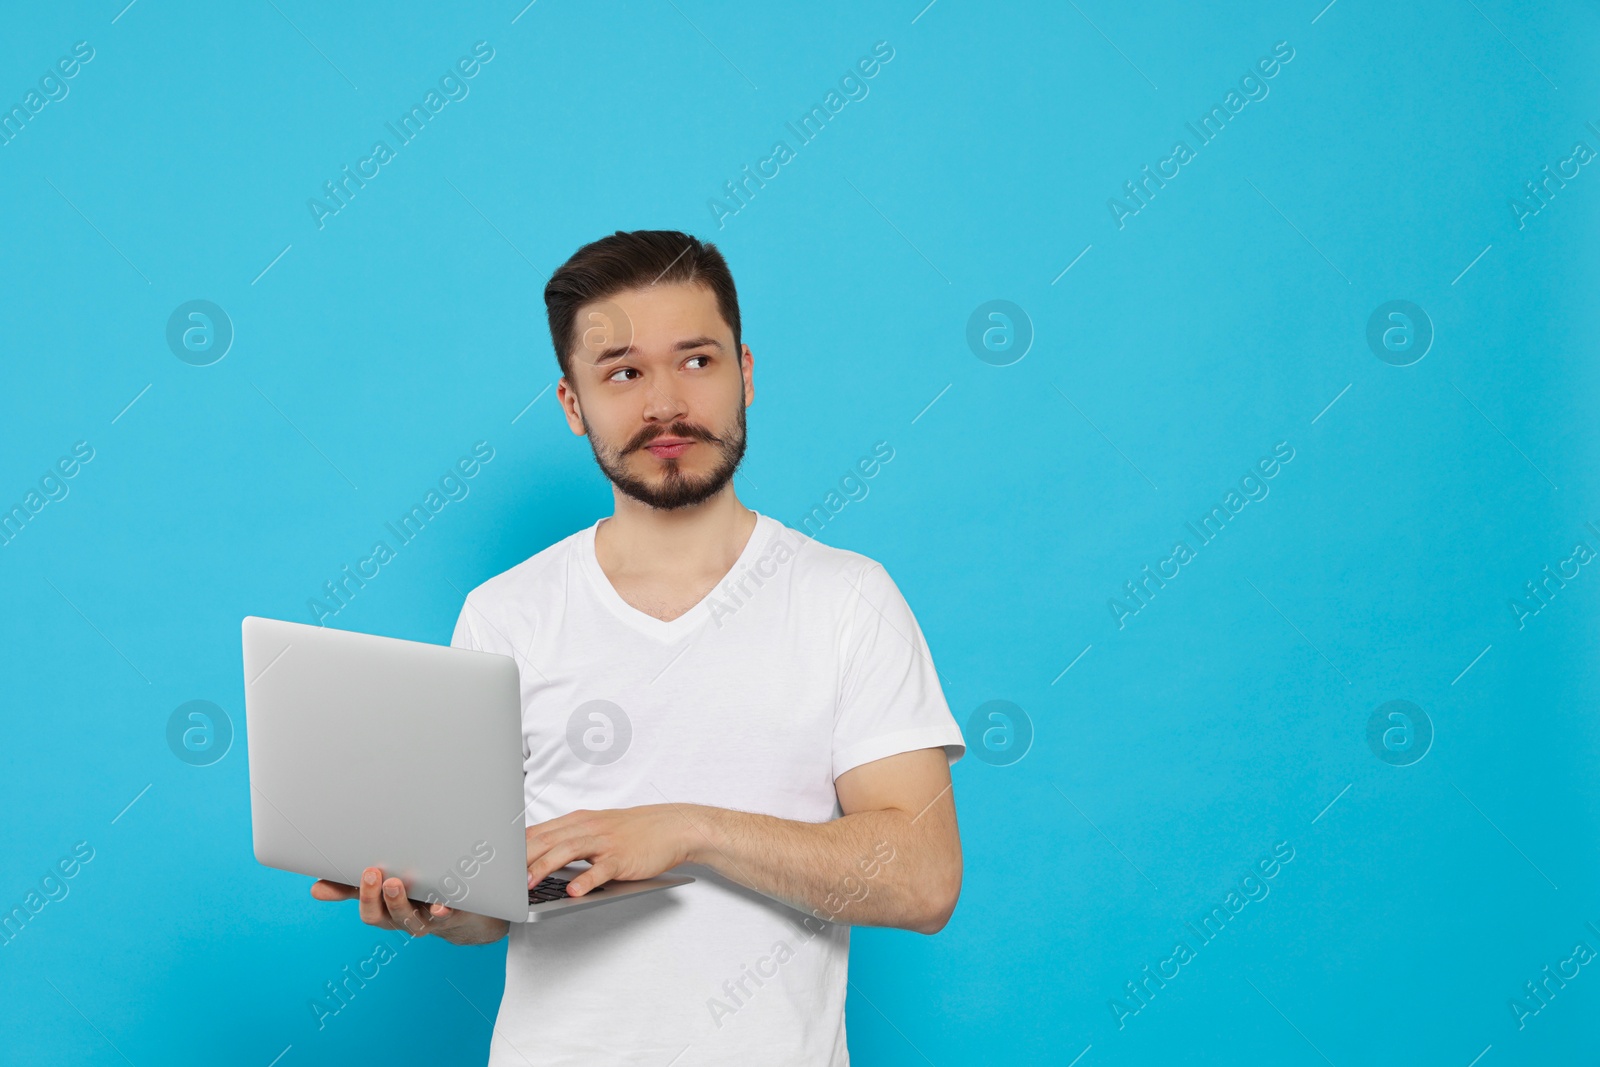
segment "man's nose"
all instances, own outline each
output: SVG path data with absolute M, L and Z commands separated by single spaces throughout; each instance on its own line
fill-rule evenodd
M 681 417 L 687 410 L 686 404 L 672 385 L 659 385 L 652 383 L 647 395 L 643 414 L 648 419 L 655 421 L 670 421 Z

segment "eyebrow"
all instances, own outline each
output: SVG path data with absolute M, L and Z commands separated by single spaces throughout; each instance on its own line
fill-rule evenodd
M 674 351 L 685 351 L 708 346 L 723 351 L 724 347 L 720 341 L 708 336 L 701 336 L 680 341 L 674 345 Z M 611 360 L 623 357 L 634 351 L 633 346 L 618 346 L 606 349 L 595 359 L 591 365 L 596 367 Z

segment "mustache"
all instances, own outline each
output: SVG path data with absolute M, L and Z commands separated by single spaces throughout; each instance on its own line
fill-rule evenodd
M 718 443 L 721 439 L 706 431 L 684 424 L 676 424 L 671 427 L 647 430 L 631 443 L 627 451 L 635 451 L 643 448 L 659 437 L 668 436 L 702 440 L 711 443 Z

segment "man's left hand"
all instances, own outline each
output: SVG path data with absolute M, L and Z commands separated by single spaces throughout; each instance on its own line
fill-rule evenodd
M 579 896 L 611 879 L 638 880 L 654 877 L 689 860 L 689 836 L 693 834 L 693 805 L 658 804 L 611 810 L 581 810 L 526 828 L 527 860 L 530 887 L 576 860 L 587 860 L 592 866 L 570 881 L 569 896 Z

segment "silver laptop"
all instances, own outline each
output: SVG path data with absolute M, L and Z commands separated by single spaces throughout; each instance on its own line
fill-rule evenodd
M 567 897 L 564 885 L 588 864 L 570 864 L 530 891 L 527 881 L 520 683 L 515 661 L 508 656 L 250 616 L 242 621 L 246 730 L 255 857 L 266 866 L 357 886 L 362 869 L 373 865 L 404 882 L 409 898 L 518 922 L 542 920 L 694 881 L 690 876 L 667 875 L 639 881 L 610 881 L 578 898 Z

